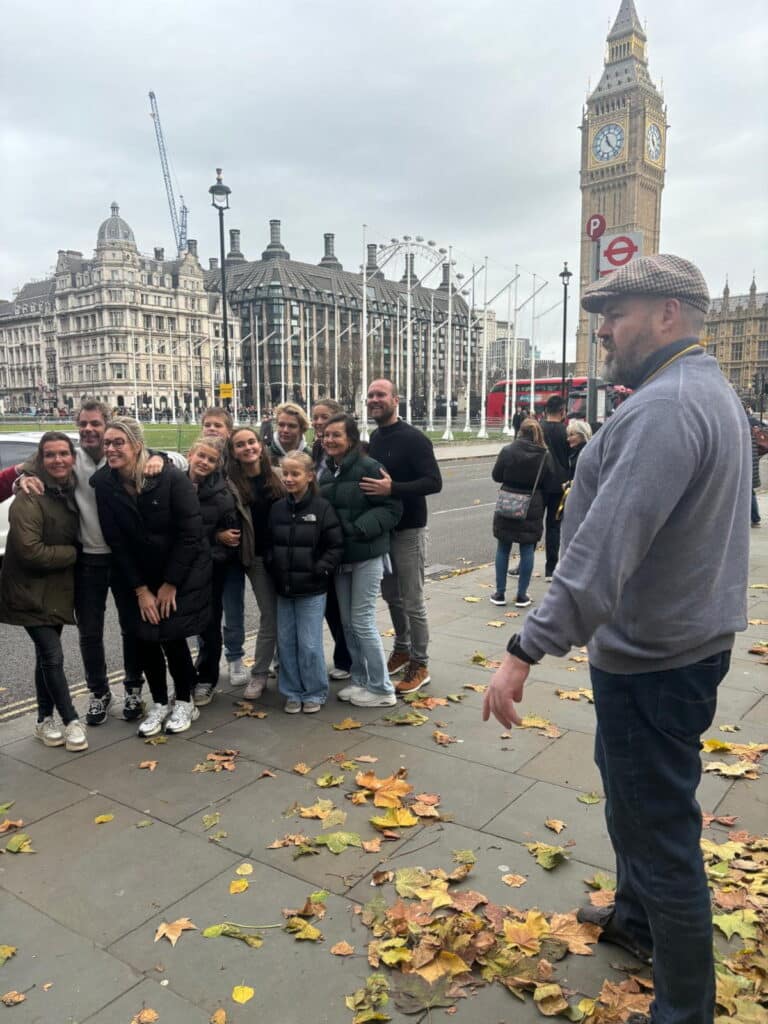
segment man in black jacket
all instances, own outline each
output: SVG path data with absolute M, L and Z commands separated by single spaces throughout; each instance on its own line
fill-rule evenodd
M 398 417 L 399 398 L 391 381 L 382 378 L 371 383 L 367 396 L 367 408 L 379 428 L 371 435 L 369 454 L 384 466 L 383 479 L 363 478 L 360 485 L 367 494 L 393 495 L 403 501 L 403 515 L 392 535 L 390 553 L 393 572 L 382 580 L 382 593 L 388 604 L 395 632 L 395 645 L 388 661 L 390 676 L 405 670 L 403 678 L 395 687 L 399 694 L 415 692 L 430 681 L 428 669 L 428 626 L 424 592 L 424 578 L 427 544 L 427 509 L 425 496 L 442 490 L 442 480 L 431 442 L 426 435 Z
M 543 434 L 553 462 L 555 471 L 552 475 L 548 490 L 544 491 L 546 519 L 545 526 L 545 577 L 547 581 L 551 580 L 558 562 L 560 542 L 560 522 L 557 518 L 557 512 L 562 496 L 562 484 L 568 480 L 569 470 L 569 449 L 564 422 L 565 414 L 565 401 L 560 395 L 551 395 L 545 406 L 545 416 L 541 423 Z

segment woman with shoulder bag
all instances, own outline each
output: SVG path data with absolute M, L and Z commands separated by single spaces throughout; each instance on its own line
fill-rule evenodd
M 525 608 L 532 603 L 528 590 L 533 568 L 535 547 L 543 532 L 544 502 L 542 491 L 550 487 L 555 474 L 540 425 L 534 419 L 526 419 L 521 425 L 516 439 L 500 451 L 492 472 L 492 479 L 501 485 L 493 520 L 493 534 L 498 542 L 495 561 L 496 589 L 490 598 L 492 604 L 506 606 L 505 588 L 510 551 L 513 543 L 519 543 L 520 557 L 516 607 Z

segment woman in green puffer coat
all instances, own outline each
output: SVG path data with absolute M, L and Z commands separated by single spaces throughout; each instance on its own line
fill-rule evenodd
M 376 604 L 389 551 L 390 535 L 402 515 L 402 503 L 396 498 L 364 494 L 360 487 L 362 477 L 381 478 L 381 465 L 361 452 L 359 432 L 355 420 L 347 414 L 337 414 L 329 419 L 324 429 L 323 446 L 327 456 L 327 468 L 320 483 L 320 493 L 334 508 L 341 523 L 344 536 L 344 554 L 335 578 L 335 585 L 345 637 L 352 658 L 351 684 L 338 692 L 337 697 L 359 707 L 379 707 L 396 705 L 396 696 L 387 669 L 383 646 L 376 622 Z

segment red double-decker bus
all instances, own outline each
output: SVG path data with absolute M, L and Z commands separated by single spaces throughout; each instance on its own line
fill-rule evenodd
M 535 379 L 535 406 L 531 401 L 531 378 L 518 378 L 513 400 L 513 382 L 504 380 L 495 383 L 487 397 L 486 415 L 489 426 L 503 426 L 507 384 L 509 388 L 511 411 L 510 416 L 514 413 L 515 406 L 523 406 L 539 415 L 543 414 L 547 400 L 554 395 L 563 396 L 561 377 L 543 377 Z M 586 418 L 588 377 L 582 376 L 566 378 L 567 417 Z M 613 411 L 632 391 L 620 385 L 601 383 L 598 387 L 598 419 L 604 419 L 604 413 Z

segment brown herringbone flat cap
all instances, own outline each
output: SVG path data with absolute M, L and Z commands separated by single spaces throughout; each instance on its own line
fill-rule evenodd
M 666 254 L 660 254 L 638 258 L 624 267 L 589 285 L 584 291 L 581 302 L 582 307 L 589 312 L 602 312 L 604 305 L 611 299 L 629 296 L 650 296 L 660 298 L 676 298 L 705 313 L 708 311 L 710 301 L 708 288 L 702 273 L 694 264 L 678 256 Z

